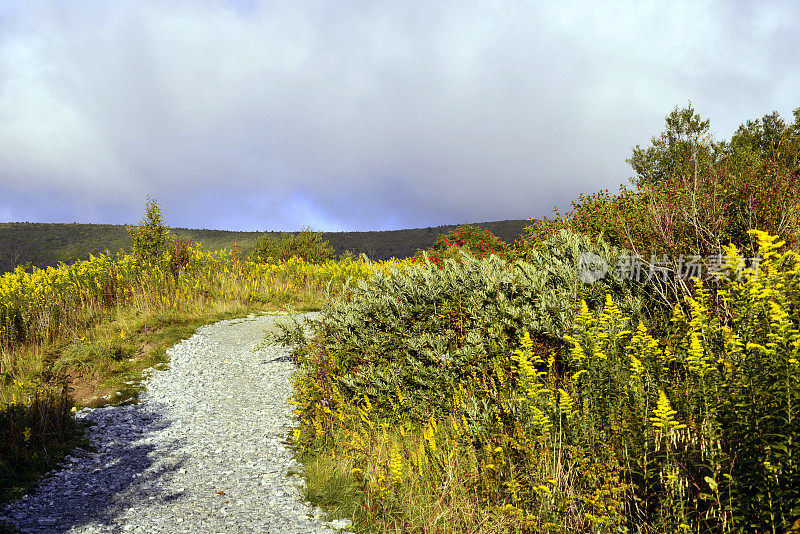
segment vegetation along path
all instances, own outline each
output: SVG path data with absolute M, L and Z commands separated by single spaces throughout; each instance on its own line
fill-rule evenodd
M 0 523 L 4 520 L 25 532 L 278 532 L 285 533 L 332 532 L 347 525 L 336 522 L 328 523 L 302 497 L 302 479 L 293 475 L 301 469 L 286 441 L 294 418 L 288 399 L 291 393 L 290 377 L 295 370 L 286 348 L 270 345 L 258 348 L 266 332 L 287 316 L 251 316 L 246 319 L 224 321 L 200 328 L 194 336 L 170 348 L 170 369 L 152 372 L 137 404 L 82 410 L 77 417 L 95 424 L 88 430 L 95 452 L 80 452 L 67 457 L 63 467 L 51 473 L 34 492 L 0 511 Z

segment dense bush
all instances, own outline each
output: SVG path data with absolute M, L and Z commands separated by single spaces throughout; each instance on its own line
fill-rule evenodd
M 426 251 L 419 250 L 412 261 L 419 263 L 424 263 L 426 259 L 442 269 L 446 258 L 460 261 L 463 256 L 462 252 L 477 258 L 485 258 L 495 254 L 499 257 L 503 257 L 508 251 L 508 245 L 491 232 L 472 225 L 463 225 L 445 234 L 439 235 L 431 249 Z
M 254 260 L 264 262 L 271 262 L 284 261 L 296 256 L 309 263 L 320 263 L 330 259 L 334 251 L 327 241 L 323 240 L 322 235 L 307 228 L 296 234 L 283 234 L 277 237 L 267 234 L 263 235 L 256 243 L 251 255 Z
M 191 245 L 181 237 L 177 237 L 169 243 L 167 249 L 170 269 L 174 276 L 178 277 L 183 272 L 190 262 L 192 254 L 191 251 Z
M 425 419 L 449 405 L 457 385 L 473 373 L 482 371 L 490 360 L 513 349 L 522 331 L 530 331 L 544 347 L 555 348 L 562 344 L 563 335 L 570 326 L 582 297 L 594 306 L 601 305 L 607 292 L 616 296 L 628 313 L 639 316 L 639 300 L 624 283 L 610 275 L 594 284 L 583 284 L 577 265 L 581 254 L 590 251 L 612 264 L 616 251 L 602 242 L 564 231 L 545 242 L 545 251 L 534 254 L 529 261 L 508 264 L 496 255 L 481 260 L 464 254 L 461 261 L 446 260 L 442 270 L 435 266 L 401 272 L 389 269 L 359 283 L 348 301 L 332 301 L 324 311 L 325 318 L 308 356 L 314 363 L 304 369 L 311 374 L 300 380 L 318 380 L 315 365 L 323 365 L 314 358 L 323 358 L 327 373 L 314 388 L 301 388 L 298 399 L 307 410 L 312 410 L 336 388 L 347 402 L 362 402 L 365 395 L 379 412 L 389 414 L 399 389 L 408 399 L 401 411 L 418 420 Z
M 581 194 L 578 200 L 572 201 L 568 212 L 562 213 L 556 208 L 554 218 L 544 218 L 532 221 L 510 252 L 512 258 L 526 259 L 532 250 L 540 248 L 541 243 L 560 230 L 567 229 L 589 236 L 602 238 L 613 246 L 624 249 L 644 251 L 650 249 L 654 242 L 654 238 L 649 220 L 649 197 L 647 192 L 621 186 L 618 194 L 612 196 L 606 188 L 590 195 Z

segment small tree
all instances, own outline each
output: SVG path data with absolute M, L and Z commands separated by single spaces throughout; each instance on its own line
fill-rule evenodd
M 126 229 L 133 243 L 133 251 L 136 256 L 142 259 L 149 260 L 155 260 L 165 251 L 170 234 L 169 227 L 165 225 L 161 210 L 155 199 L 148 196 L 146 205 L 145 214 L 137 226 L 127 226 Z

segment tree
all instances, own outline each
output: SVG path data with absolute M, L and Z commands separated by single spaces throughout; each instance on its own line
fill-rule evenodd
M 161 210 L 155 199 L 148 196 L 146 205 L 145 214 L 137 226 L 126 226 L 126 229 L 133 243 L 133 251 L 135 255 L 141 259 L 152 261 L 160 257 L 165 250 L 169 239 L 170 233 L 169 227 L 165 225 Z
M 760 119 L 749 120 L 742 124 L 733 135 L 730 142 L 722 144 L 725 157 L 731 159 L 733 163 L 739 166 L 749 163 L 755 160 L 760 160 L 762 167 L 768 164 L 781 164 L 795 172 L 800 169 L 800 160 L 797 155 L 800 150 L 800 107 L 794 111 L 795 122 L 788 125 L 776 110 Z
M 739 126 L 729 143 L 724 144 L 723 155 L 727 168 L 728 178 L 725 189 L 727 203 L 736 209 L 730 214 L 738 235 L 744 235 L 749 228 L 757 228 L 780 236 L 791 244 L 800 243 L 800 107 L 794 111 L 794 124 L 789 124 L 775 111 L 756 120 L 749 120 Z
M 626 160 L 633 168 L 637 175 L 632 181 L 636 186 L 652 185 L 666 182 L 672 177 L 694 167 L 695 164 L 711 164 L 720 146 L 711 141 L 710 120 L 704 120 L 695 111 L 690 102 L 686 108 L 681 109 L 677 107 L 665 118 L 666 128 L 660 135 L 651 139 L 651 146 L 644 148 L 637 144 L 630 159 Z

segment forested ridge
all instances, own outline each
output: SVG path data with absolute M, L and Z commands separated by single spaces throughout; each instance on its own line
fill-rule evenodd
M 0 272 L 12 271 L 18 265 L 32 264 L 39 267 L 54 266 L 60 262 L 71 263 L 105 251 L 115 252 L 121 249 L 130 250 L 131 243 L 124 225 L 62 223 L 0 222 Z M 392 257 L 403 258 L 413 256 L 418 249 L 430 248 L 439 235 L 455 229 L 458 224 L 434 227 L 383 231 L 349 232 L 322 232 L 322 236 L 333 248 L 336 255 L 349 251 L 356 255 L 363 253 L 373 260 L 384 260 Z M 251 250 L 259 236 L 266 234 L 278 234 L 282 232 L 247 232 L 201 229 L 173 228 L 171 232 L 192 243 L 198 242 L 210 250 L 231 249 L 236 242 L 244 254 Z M 490 231 L 507 242 L 513 242 L 522 234 L 529 221 L 522 219 L 476 223 L 482 228 Z

